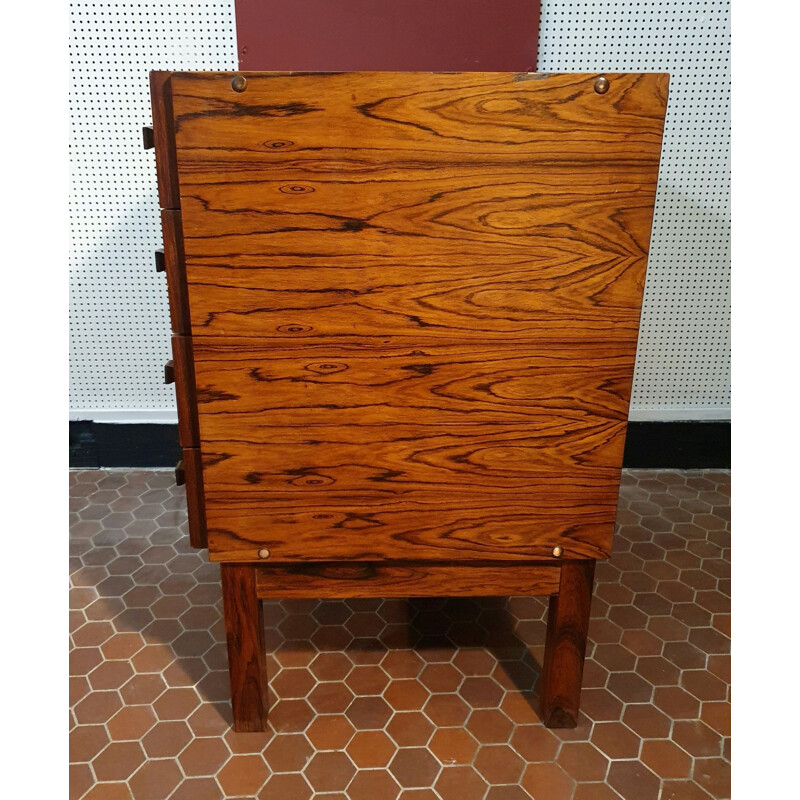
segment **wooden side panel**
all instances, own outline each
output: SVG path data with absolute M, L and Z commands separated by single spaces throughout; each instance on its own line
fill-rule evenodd
M 172 330 L 174 334 L 188 335 L 190 331 L 190 317 L 188 301 L 188 292 L 186 280 L 185 259 L 181 218 L 181 212 L 176 209 L 162 209 L 161 214 L 163 239 L 164 243 L 164 257 L 167 282 Z
M 200 548 L 208 547 L 202 462 L 199 448 L 184 448 L 182 452 L 181 472 L 186 488 L 187 510 L 190 541 L 193 547 Z
M 185 336 L 173 335 L 172 342 L 178 419 L 179 441 L 182 447 L 197 447 L 201 444 L 198 423 L 194 363 L 191 337 Z
M 551 429 L 557 419 L 565 431 L 611 422 L 626 421 L 635 354 L 633 346 L 616 343 L 582 348 L 546 343 L 515 346 L 489 345 L 422 345 L 412 348 L 375 348 L 323 343 L 298 346 L 294 342 L 279 348 L 259 343 L 243 345 L 240 340 L 199 338 L 194 341 L 195 374 L 204 442 L 224 441 L 235 424 L 249 431 L 248 441 L 271 441 L 270 427 L 292 426 L 302 420 L 303 427 L 348 425 L 459 424 L 529 425 L 532 432 Z
M 474 564 L 456 564 L 434 565 L 423 562 L 403 562 L 399 563 L 334 563 L 293 566 L 273 565 L 258 566 L 256 575 L 257 593 L 260 598 L 290 598 L 419 597 L 434 596 L 549 595 L 558 592 L 560 567 L 556 565 L 528 564 L 512 565 Z
M 524 425 L 502 425 L 422 426 L 414 424 L 311 428 L 293 427 L 267 428 L 262 442 L 203 442 L 209 491 L 235 499 L 237 487 L 245 487 L 249 500 L 272 497 L 306 504 L 324 496 L 332 502 L 337 498 L 380 497 L 411 503 L 435 496 L 451 502 L 468 494 L 495 494 L 498 501 L 525 498 L 546 509 L 582 492 L 588 501 L 593 489 L 610 488 L 618 478 L 617 458 L 621 457 L 623 422 L 568 422 L 555 418 L 537 428 Z M 574 508 L 576 516 L 587 510 Z
M 514 561 L 551 558 L 557 545 L 567 558 L 599 558 L 610 553 L 666 103 L 667 75 L 608 74 L 609 92 L 595 92 L 596 75 L 373 73 L 343 74 L 247 73 L 244 91 L 233 91 L 230 73 L 182 73 L 171 76 L 182 224 L 198 405 L 197 431 L 202 447 L 210 547 L 215 560 L 254 560 L 265 546 L 276 563 L 349 560 Z
M 569 555 L 601 557 L 610 551 L 634 355 L 624 345 L 589 350 L 577 361 L 573 349 L 477 347 L 453 345 L 397 350 L 322 345 L 288 347 L 277 353 L 265 347 L 248 347 L 200 337 L 195 344 L 199 408 L 214 558 L 251 560 L 261 544 L 271 546 L 275 560 L 287 561 L 327 558 L 398 558 L 457 559 L 460 553 L 491 559 L 548 558 L 556 545 Z
M 287 171 L 279 164 L 248 187 L 226 182 L 183 186 L 187 268 L 194 335 L 272 338 L 279 347 L 286 340 L 356 341 L 377 346 L 442 340 L 507 342 L 528 340 L 629 342 L 636 340 L 655 189 L 656 163 L 623 167 L 613 175 L 598 167 L 474 166 L 465 176 L 431 175 L 432 168 L 404 170 L 404 181 L 394 177 L 403 167 L 390 162 L 370 168 L 372 181 L 354 180 L 352 174 Z M 223 172 L 208 181 L 225 181 L 229 173 Z
M 606 94 L 595 93 L 596 74 L 370 72 L 350 73 L 301 73 L 271 72 L 243 73 L 248 83 L 243 93 L 232 89 L 232 73 L 171 73 L 178 150 L 195 150 L 194 159 L 181 155 L 181 184 L 186 174 L 238 162 L 265 166 L 301 155 L 312 160 L 323 170 L 327 147 L 358 164 L 380 163 L 388 155 L 409 157 L 407 164 L 468 167 L 501 159 L 507 165 L 561 163 L 606 165 L 607 171 L 618 163 L 647 163 L 658 159 L 669 76 L 657 73 L 605 74 L 610 86 Z M 292 140 L 276 136 L 290 130 L 298 136 Z
M 667 93 L 665 75 L 609 75 L 610 90 L 601 96 L 593 90 L 595 75 L 555 75 L 382 73 L 293 75 L 249 74 L 246 92 L 233 92 L 229 75 L 187 74 L 173 76 L 177 143 L 194 335 L 367 341 L 376 344 L 400 337 L 417 343 L 440 338 L 481 341 L 536 338 L 636 341 Z
M 162 208 L 177 208 L 180 204 L 180 197 L 176 157 L 174 121 L 171 80 L 172 73 L 165 71 L 150 71 L 150 89 L 158 183 L 159 203 Z
M 245 480 L 249 494 L 278 494 L 299 497 L 323 486 L 329 496 L 346 492 L 406 493 L 435 483 L 444 490 L 503 489 L 514 492 L 543 483 L 550 485 L 572 479 L 589 486 L 617 478 L 626 425 L 625 421 L 590 417 L 581 420 L 568 412 L 534 415 L 514 423 L 432 423 L 402 422 L 372 424 L 293 426 L 260 421 L 257 414 L 243 413 L 238 421 L 243 428 L 239 438 L 225 427 L 230 421 L 203 415 L 203 448 L 209 458 L 208 469 L 218 490 L 228 493 Z
M 278 497 L 265 504 L 255 496 L 231 502 L 215 492 L 206 493 L 211 561 L 255 561 L 261 548 L 268 547 L 275 562 L 402 560 L 423 558 L 432 561 L 486 560 L 507 561 L 551 560 L 554 547 L 559 546 L 567 558 L 603 558 L 609 555 L 617 496 L 611 482 L 604 492 L 593 488 L 585 492 L 565 486 L 565 492 L 556 492 L 549 508 L 544 509 L 526 492 L 499 494 L 495 492 L 450 494 L 445 489 L 411 501 L 384 496 L 325 497 L 320 494 L 293 501 Z M 537 497 L 549 497 L 543 491 Z

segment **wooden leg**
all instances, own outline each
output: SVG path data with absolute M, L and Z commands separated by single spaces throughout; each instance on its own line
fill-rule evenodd
M 551 596 L 550 600 L 544 659 L 540 691 L 543 720 L 548 728 L 571 728 L 577 726 L 584 659 L 587 639 L 595 562 L 590 560 L 566 562 L 562 565 L 558 594 Z
M 252 732 L 265 730 L 268 703 L 267 696 L 267 678 L 262 606 L 256 592 L 256 567 L 248 564 L 222 563 L 221 575 L 229 661 L 229 667 L 234 731 Z

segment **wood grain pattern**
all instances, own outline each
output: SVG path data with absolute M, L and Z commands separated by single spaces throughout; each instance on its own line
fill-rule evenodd
M 634 355 L 621 346 L 587 349 L 583 359 L 576 359 L 574 349 L 438 346 L 409 351 L 321 346 L 286 347 L 277 355 L 264 348 L 237 348 L 222 340 L 211 343 L 199 338 L 195 347 L 200 422 L 214 559 L 252 559 L 260 543 L 269 544 L 276 559 L 406 557 L 450 559 L 467 552 L 490 559 L 548 557 L 556 544 L 574 556 L 602 557 L 610 551 Z
M 524 425 L 441 425 L 433 427 L 412 424 L 317 427 L 271 427 L 263 431 L 269 442 L 224 442 L 225 450 L 206 440 L 203 447 L 205 471 L 211 492 L 235 497 L 237 488 L 245 488 L 249 499 L 271 495 L 309 502 L 320 493 L 329 498 L 346 494 L 414 500 L 409 494 L 428 491 L 452 502 L 460 495 L 484 492 L 518 497 L 521 493 L 546 505 L 564 501 L 564 496 L 535 498 L 537 487 L 545 493 L 571 492 L 575 483 L 585 492 L 610 485 L 618 478 L 618 468 L 613 465 L 623 444 L 624 422 L 597 422 L 565 424 L 555 417 L 538 430 Z
M 159 202 L 161 207 L 172 209 L 180 206 L 180 196 L 176 158 L 174 122 L 172 99 L 171 79 L 172 73 L 165 71 L 151 71 L 149 77 L 158 185 Z
M 294 598 L 415 597 L 442 596 L 443 592 L 449 596 L 526 595 L 548 595 L 558 592 L 560 568 L 556 565 L 529 564 L 505 565 L 472 563 L 468 564 L 431 564 L 424 562 L 405 561 L 400 563 L 329 563 L 302 565 L 267 565 L 258 567 L 256 581 L 257 593 L 260 598 Z
M 180 445 L 185 448 L 190 447 L 198 447 L 200 443 L 195 382 L 195 371 L 191 337 L 187 336 L 173 335 L 172 340 L 175 385 L 178 414 L 178 429 Z
M 265 731 L 268 705 L 266 660 L 266 644 L 264 636 L 263 610 L 256 589 L 256 566 L 224 563 L 221 568 L 222 591 L 227 639 L 234 730 L 241 732 Z
M 548 492 L 573 482 L 586 489 L 605 486 L 619 479 L 617 463 L 624 447 L 625 422 L 593 419 L 577 420 L 555 415 L 517 424 L 422 425 L 417 423 L 310 427 L 274 426 L 246 417 L 239 424 L 252 424 L 252 430 L 242 432 L 239 439 L 204 440 L 205 468 L 214 490 L 227 496 L 238 487 L 245 488 L 251 496 L 280 495 L 298 500 L 322 489 L 327 497 L 345 492 L 397 496 L 431 488 L 453 495 L 480 490 L 510 494 L 535 492 L 538 485 Z
M 566 562 L 562 565 L 558 594 L 551 596 L 549 608 L 544 658 L 540 689 L 543 720 L 548 727 L 563 728 L 577 727 L 582 677 L 589 624 L 595 564 L 593 560 L 580 561 Z
M 598 96 L 592 88 L 594 76 L 540 76 L 534 81 L 507 74 L 414 74 L 251 75 L 245 93 L 232 92 L 229 76 L 176 75 L 173 84 L 193 332 L 196 336 L 357 339 L 378 343 L 398 337 L 417 342 L 439 338 L 507 341 L 535 336 L 560 340 L 611 339 L 630 342 L 636 339 L 659 156 L 666 84 L 664 75 L 610 76 L 610 93 Z
M 170 78 L 210 547 L 215 560 L 254 560 L 259 547 L 269 547 L 276 562 L 404 559 L 513 561 L 550 558 L 556 544 L 571 558 L 602 557 L 610 552 L 665 110 L 666 75 L 609 75 L 609 93 L 594 92 L 595 75 L 377 73 L 335 74 L 251 73 L 244 93 L 231 90 L 231 74 L 179 73 Z
M 269 427 L 292 426 L 301 418 L 303 426 L 407 424 L 412 418 L 415 424 L 529 424 L 535 429 L 551 428 L 556 418 L 565 429 L 593 424 L 626 421 L 635 353 L 631 345 L 612 343 L 596 347 L 530 343 L 524 346 L 478 345 L 423 345 L 413 348 L 381 348 L 313 343 L 299 346 L 292 342 L 279 350 L 259 343 L 243 348 L 236 340 L 199 337 L 194 343 L 195 375 L 204 442 L 224 441 L 235 418 L 241 430 L 252 431 L 253 441 L 270 441 Z
M 218 162 L 263 161 L 264 154 L 279 159 L 310 151 L 311 159 L 318 158 L 320 149 L 329 147 L 365 162 L 382 161 L 381 144 L 390 141 L 392 150 L 437 167 L 457 153 L 461 162 L 484 163 L 488 157 L 513 162 L 524 157 L 541 164 L 570 162 L 576 165 L 648 162 L 660 147 L 668 78 L 666 74 L 606 74 L 611 88 L 602 96 L 593 91 L 596 74 L 555 74 L 388 72 L 327 73 L 245 72 L 247 90 L 239 94 L 231 88 L 232 73 L 171 73 L 178 149 L 191 149 Z M 278 134 L 289 129 L 303 135 L 292 140 L 264 137 L 263 133 Z
M 164 245 L 164 261 L 167 283 L 172 331 L 175 334 L 186 335 L 190 334 L 190 316 L 186 278 L 183 234 L 180 209 L 162 209 L 161 214 L 163 239 Z
M 521 341 L 532 337 L 563 341 L 595 339 L 635 341 L 654 194 L 655 178 L 638 169 L 625 184 L 600 187 L 599 181 L 576 187 L 570 170 L 563 170 L 544 181 L 503 180 L 493 174 L 466 176 L 469 181 L 484 181 L 487 185 L 464 189 L 464 179 L 418 178 L 413 192 L 393 182 L 341 187 L 343 192 L 330 191 L 330 178 L 314 178 L 314 189 L 283 202 L 280 188 L 313 188 L 286 175 L 254 191 L 204 188 L 201 201 L 184 195 L 188 278 L 194 334 L 286 339 L 297 338 L 357 339 L 379 345 L 391 340 L 421 342 L 433 339 Z M 332 208 L 340 218 L 330 222 Z
M 273 498 L 266 504 L 253 497 L 231 502 L 207 490 L 206 498 L 211 561 L 255 561 L 260 547 L 269 547 L 276 562 L 345 560 L 358 561 L 417 559 L 444 562 L 471 559 L 509 562 L 552 559 L 553 547 L 562 547 L 566 558 L 606 558 L 609 554 L 616 500 L 611 492 L 567 490 L 555 493 L 550 507 L 544 508 L 526 492 L 504 495 L 491 492 L 438 493 L 418 494 L 414 499 L 353 495 L 327 497 Z M 538 497 L 548 498 L 544 491 Z

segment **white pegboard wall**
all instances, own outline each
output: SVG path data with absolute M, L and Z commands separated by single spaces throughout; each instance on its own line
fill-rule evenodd
M 141 150 L 141 126 L 150 122 L 148 75 L 150 69 L 236 69 L 234 0 L 138 2 L 71 3 L 71 257 L 70 262 L 71 418 L 103 421 L 175 420 L 174 389 L 161 384 L 164 363 L 170 356 L 167 296 L 163 276 L 154 272 L 153 252 L 161 243 L 154 158 Z M 538 70 L 543 71 L 668 71 L 672 76 L 631 413 L 633 419 L 720 419 L 729 417 L 729 0 L 578 1 L 542 0 Z
M 70 161 L 71 165 L 70 340 L 70 418 L 121 421 L 175 421 L 174 387 L 163 385 L 163 364 L 171 357 L 169 316 L 165 277 L 154 270 L 154 252 L 162 243 L 154 155 L 142 150 L 141 127 L 150 123 L 149 70 L 236 69 L 234 1 L 190 2 L 183 0 L 142 1 L 138 2 L 70 2 Z
M 631 408 L 631 419 L 727 419 L 730 413 L 730 0 L 575 1 L 542 0 L 538 70 L 546 72 L 593 71 L 645 71 L 670 73 L 669 99 Z

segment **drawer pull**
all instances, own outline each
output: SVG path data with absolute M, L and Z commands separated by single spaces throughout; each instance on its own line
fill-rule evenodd
M 154 148 L 155 144 L 154 139 L 154 131 L 152 127 L 148 126 L 144 126 L 142 129 L 142 136 L 143 148 L 146 150 Z
M 552 555 L 557 558 L 562 556 L 563 552 L 563 548 L 559 546 L 555 546 L 552 551 Z
M 176 483 L 177 486 L 181 486 L 185 484 L 185 473 L 182 459 L 177 464 L 174 471 Z
M 156 249 L 154 254 L 155 258 L 155 266 L 157 272 L 166 272 L 166 264 L 164 250 L 162 249 Z
M 165 384 L 171 384 L 175 382 L 175 378 L 174 363 L 172 359 L 171 359 L 166 362 L 164 369 L 164 380 Z

